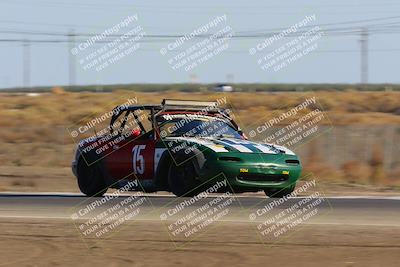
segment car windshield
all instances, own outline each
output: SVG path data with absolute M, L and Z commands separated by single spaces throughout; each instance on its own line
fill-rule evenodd
M 181 115 L 163 115 L 161 120 L 159 122 L 159 126 L 160 132 L 162 137 L 170 136 L 199 137 L 223 137 L 236 138 L 240 139 L 244 137 L 235 129 L 229 121 L 225 119 L 208 116 L 203 116 L 183 114 Z

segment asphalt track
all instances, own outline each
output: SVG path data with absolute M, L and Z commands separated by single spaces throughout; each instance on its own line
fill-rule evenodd
M 350 196 L 348 197 L 319 197 L 322 201 L 317 206 L 319 214 L 302 222 L 306 224 L 388 226 L 400 227 L 400 197 L 378 197 Z M 1 193 L 0 198 L 0 218 L 65 219 L 71 219 L 71 216 L 91 203 L 102 198 L 89 198 L 73 193 Z M 187 202 L 191 198 L 179 198 L 166 194 L 145 194 L 138 196 L 134 193 L 121 195 L 117 198 L 109 198 L 103 203 L 98 205 L 89 212 L 83 212 L 81 219 L 87 219 L 97 215 L 123 201 L 133 204 L 133 200 L 129 202 L 132 197 L 143 198 L 144 202 L 139 205 L 141 212 L 136 216 L 129 220 L 159 221 L 162 214 L 174 213 L 174 209 L 183 202 Z M 264 220 L 266 214 L 272 216 L 301 202 L 305 197 L 290 198 L 282 203 L 278 203 L 272 208 L 260 216 L 250 219 L 249 215 L 261 212 L 273 202 L 278 200 L 259 196 L 229 196 L 225 198 L 234 200 L 228 205 L 230 212 L 217 221 L 249 223 Z M 206 204 L 215 199 L 222 201 L 221 194 L 217 194 L 193 201 L 179 211 L 182 216 Z M 167 216 L 167 220 L 174 218 Z M 113 196 L 109 194 L 105 196 Z
M 0 193 L 0 266 L 198 266 L 291 266 L 302 267 L 339 266 L 354 267 L 399 266 L 400 258 L 400 197 L 319 197 L 311 199 L 305 197 L 291 198 L 265 211 L 276 199 L 269 199 L 260 194 L 232 196 L 213 195 L 190 202 L 191 198 L 177 198 L 168 194 L 146 194 L 138 196 L 134 191 L 114 199 L 110 193 L 104 198 L 88 198 L 72 193 L 4 193 Z M 115 225 L 116 220 L 102 224 L 105 213 L 110 218 L 124 209 L 119 208 L 123 203 L 125 208 L 133 205 L 131 210 L 133 215 L 122 224 Z M 230 212 L 216 218 L 211 225 L 202 216 L 211 212 L 219 205 Z M 312 205 L 311 209 L 297 217 L 305 219 L 295 225 L 296 218 L 288 222 L 283 219 L 304 210 L 307 205 Z M 261 232 L 277 224 L 281 226 L 264 236 Z M 182 231 L 174 232 L 192 222 L 197 223 Z M 101 225 L 94 232 L 84 233 L 96 225 Z M 186 238 L 187 233 L 191 234 L 194 229 L 201 229 Z M 250 219 L 257 211 L 263 214 Z M 194 211 L 198 212 L 199 217 L 191 217 Z M 213 208 L 203 209 L 213 202 Z M 99 236 L 106 228 L 111 230 Z M 101 203 L 91 209 L 93 203 Z M 181 209 L 182 203 L 190 203 Z M 285 210 L 287 217 L 280 216 Z M 281 233 L 282 228 L 289 231 Z

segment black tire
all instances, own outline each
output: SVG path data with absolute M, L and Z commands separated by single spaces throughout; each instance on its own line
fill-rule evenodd
M 77 179 L 79 188 L 82 193 L 89 197 L 98 196 L 103 196 L 106 192 L 108 188 L 107 188 L 102 171 L 100 166 L 101 162 L 98 162 L 88 165 L 85 160 L 81 158 L 78 163 L 77 170 Z
M 190 197 L 197 195 L 199 193 L 198 190 L 193 190 L 200 184 L 196 179 L 196 172 L 193 164 L 190 160 L 177 166 L 173 163 L 170 165 L 168 173 L 168 182 L 169 188 L 173 194 L 179 197 L 183 196 Z
M 268 189 L 264 190 L 265 193 L 268 197 L 273 198 L 283 198 L 283 197 L 288 195 L 294 191 L 296 185 L 294 184 L 291 185 L 285 188 L 281 189 Z

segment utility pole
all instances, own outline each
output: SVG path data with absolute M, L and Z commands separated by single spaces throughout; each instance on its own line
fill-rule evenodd
M 228 84 L 230 84 L 234 83 L 234 74 L 227 74 L 226 76 L 226 80 Z
M 75 46 L 75 33 L 73 29 L 71 29 L 68 34 L 68 48 L 69 68 L 69 86 L 74 86 L 76 83 L 76 69 L 75 56 L 72 52 L 72 50 Z
M 369 35 L 368 30 L 367 28 L 363 28 L 361 34 L 361 40 L 360 38 L 361 46 L 361 83 L 364 84 L 368 84 L 368 38 Z
M 26 88 L 30 87 L 30 41 L 25 39 L 23 42 L 23 87 Z

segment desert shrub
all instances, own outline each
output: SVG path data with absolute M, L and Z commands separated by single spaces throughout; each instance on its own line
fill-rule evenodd
M 367 183 L 370 176 L 371 170 L 369 165 L 355 160 L 344 162 L 346 163 L 342 164 L 341 169 L 343 173 L 343 179 L 348 182 L 351 183 Z
M 373 149 L 372 156 L 369 163 L 371 167 L 370 183 L 375 184 L 380 184 L 384 183 L 385 177 L 385 175 L 383 165 L 384 156 L 383 153 L 381 146 L 377 145 L 374 145 Z

